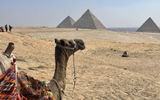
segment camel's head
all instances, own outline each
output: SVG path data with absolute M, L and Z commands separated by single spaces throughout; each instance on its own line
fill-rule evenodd
M 57 48 L 65 50 L 67 53 L 68 51 L 69 56 L 75 52 L 79 50 L 81 50 L 85 49 L 85 46 L 83 40 L 79 39 L 70 40 L 62 39 L 61 40 L 55 39 L 56 46 Z

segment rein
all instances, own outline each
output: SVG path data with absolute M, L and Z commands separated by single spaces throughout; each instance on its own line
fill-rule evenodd
M 76 83 L 77 78 L 76 75 L 76 68 L 75 63 L 74 50 L 73 52 L 73 63 L 74 73 L 74 77 L 73 82 L 74 80 L 73 91 L 74 91 Z M 76 48 L 77 45 L 75 41 L 73 39 L 74 44 L 75 44 L 74 48 Z
M 73 82 L 74 80 L 73 91 L 74 91 L 77 79 L 76 74 L 76 73 L 75 61 L 74 52 L 73 54 L 73 63 L 74 73 L 74 77 Z
M 59 91 L 60 99 L 61 100 L 62 100 L 62 91 L 63 91 L 57 81 L 58 80 L 52 79 L 56 84 Z
M 74 50 L 76 49 L 77 45 L 75 41 L 73 40 L 74 45 L 75 44 L 73 48 L 67 47 L 65 47 L 61 45 L 57 44 L 58 47 L 70 50 L 74 51 L 73 52 L 73 62 L 74 74 L 73 72 L 74 76 L 73 82 L 74 80 L 73 87 L 73 91 L 74 91 L 76 84 L 77 77 L 76 76 L 76 70 L 75 63 Z M 57 81 L 58 80 L 52 79 L 56 84 L 59 91 L 60 99 L 61 100 L 62 100 L 62 93 L 64 93 L 64 92 L 61 88 Z
M 56 45 L 58 46 L 65 49 L 72 50 L 73 50 L 73 65 L 74 73 L 73 71 L 74 76 L 73 81 L 74 81 L 73 86 L 73 91 L 74 91 L 76 84 L 77 77 L 76 76 L 76 69 L 75 62 L 74 51 L 77 46 L 76 42 L 73 40 L 74 44 L 75 44 L 73 48 L 65 47 L 64 47 L 60 45 Z

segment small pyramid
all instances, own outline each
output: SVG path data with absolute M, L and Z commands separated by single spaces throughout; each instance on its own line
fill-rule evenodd
M 76 28 L 91 29 L 106 29 L 104 25 L 92 14 L 94 13 L 90 13 L 92 12 L 88 9 L 80 18 L 76 23 L 75 21 L 74 27 Z
M 139 32 L 160 32 L 160 29 L 159 28 L 152 19 L 150 16 L 145 23 L 136 31 Z
M 73 24 L 76 22 L 69 16 L 65 18 L 57 27 L 58 28 L 73 28 Z

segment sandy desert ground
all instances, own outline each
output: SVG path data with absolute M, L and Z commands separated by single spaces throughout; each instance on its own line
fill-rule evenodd
M 54 68 L 55 64 L 54 60 L 54 49 L 55 47 L 54 38 L 62 39 L 60 38 L 72 39 L 77 38 L 85 40 L 86 49 L 82 51 L 78 51 L 75 55 L 75 60 L 77 71 L 77 83 L 74 92 L 72 91 L 73 87 L 73 74 L 72 55 L 68 63 L 67 71 L 67 75 L 65 95 L 63 96 L 64 100 L 160 100 L 160 33 L 147 33 L 125 32 L 116 32 L 104 30 L 84 30 L 80 29 L 77 31 L 74 29 L 67 29 L 47 28 L 43 27 L 39 28 L 33 27 L 24 28 L 20 27 L 15 27 L 12 33 L 0 33 L 0 52 L 4 51 L 9 41 L 15 42 L 15 48 L 14 53 L 17 58 L 17 66 L 20 68 L 18 69 L 26 72 L 30 75 L 40 80 L 44 80 L 48 82 L 52 77 L 54 73 Z M 126 49 L 130 56 L 127 58 L 122 58 L 121 55 Z

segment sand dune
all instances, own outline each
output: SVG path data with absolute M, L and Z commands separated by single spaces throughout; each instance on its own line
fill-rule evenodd
M 69 39 L 80 38 L 84 40 L 86 44 L 86 48 L 84 51 L 80 51 L 75 54 L 75 60 L 77 71 L 77 80 L 76 89 L 72 92 L 73 84 L 73 75 L 72 56 L 70 59 L 68 64 L 67 73 L 67 83 L 65 93 L 66 95 L 63 96 L 64 100 L 160 100 L 160 73 L 160 36 L 158 33 L 146 33 L 124 32 L 117 32 L 97 30 L 81 30 L 77 31 L 74 29 L 67 29 L 45 28 L 29 28 L 15 28 L 12 33 L 0 33 L 0 44 L 1 46 L 0 51 L 2 52 L 10 41 L 14 42 L 16 48 L 14 52 L 17 58 L 17 64 L 20 70 L 26 71 L 30 75 L 31 75 L 40 80 L 44 80 L 48 82 L 52 78 L 54 71 L 54 49 L 55 45 L 53 39 L 56 38 L 65 38 Z M 129 53 L 130 57 L 126 58 L 122 58 L 121 55 L 126 49 Z

